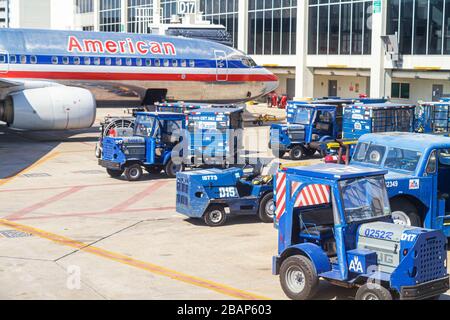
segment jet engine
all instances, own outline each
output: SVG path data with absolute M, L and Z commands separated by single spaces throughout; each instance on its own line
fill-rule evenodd
M 25 130 L 56 130 L 79 129 L 91 127 L 95 120 L 96 112 L 96 104 L 95 99 L 91 92 L 85 89 L 75 87 L 59 86 L 42 88 L 28 89 L 13 93 L 0 103 L 0 121 L 6 122 L 10 128 Z

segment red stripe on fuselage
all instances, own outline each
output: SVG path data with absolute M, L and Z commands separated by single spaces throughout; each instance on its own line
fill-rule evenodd
M 105 73 L 97 72 L 93 73 L 89 72 L 52 72 L 18 71 L 10 71 L 4 75 L 3 78 L 15 78 L 38 79 L 61 80 L 106 80 L 141 81 L 187 81 L 210 82 L 215 82 L 219 80 L 216 74 L 184 74 L 144 73 Z M 278 79 L 275 75 L 269 74 L 230 74 L 226 77 L 228 82 L 271 82 L 278 81 Z M 225 78 L 227 75 L 219 75 L 219 78 Z

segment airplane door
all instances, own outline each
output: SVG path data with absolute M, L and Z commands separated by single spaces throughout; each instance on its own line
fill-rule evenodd
M 216 77 L 217 81 L 227 81 L 228 79 L 228 63 L 226 55 L 227 54 L 223 51 L 215 51 L 216 65 Z
M 8 73 L 9 69 L 9 56 L 8 52 L 4 51 L 0 51 L 0 74 L 3 74 Z

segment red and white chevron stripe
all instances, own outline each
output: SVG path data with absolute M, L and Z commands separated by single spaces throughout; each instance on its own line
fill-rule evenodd
M 286 206 L 286 173 L 282 171 L 278 171 L 276 175 L 276 192 L 275 190 L 276 207 L 275 214 L 277 218 L 278 221 L 283 214 L 284 214 Z
M 326 185 L 316 184 L 311 184 L 304 187 L 297 197 L 294 207 L 304 207 L 325 204 L 330 203 L 330 187 Z M 286 173 L 282 171 L 277 172 L 276 191 L 276 214 L 278 220 L 284 213 L 286 209 Z M 302 184 L 297 182 L 293 182 L 291 189 L 291 197 L 300 188 Z

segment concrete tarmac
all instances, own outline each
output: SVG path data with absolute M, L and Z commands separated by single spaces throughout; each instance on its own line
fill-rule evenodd
M 98 137 L 98 128 L 66 132 L 16 132 L 0 126 L 0 284 L 0 299 L 263 299 L 286 299 L 277 277 L 271 274 L 271 260 L 277 249 L 277 233 L 272 224 L 260 223 L 256 217 L 231 217 L 225 227 L 209 228 L 200 221 L 187 219 L 175 211 L 175 179 L 147 175 L 142 182 L 130 183 L 122 179 L 111 179 L 98 164 L 93 151 Z M 246 146 L 252 155 L 271 156 L 267 149 L 268 126 L 246 128 Z M 352 299 L 355 290 L 341 289 L 322 282 L 317 299 Z M 122 109 L 98 109 L 97 124 L 106 114 L 121 115 Z M 449 298 L 450 293 L 441 298 Z

